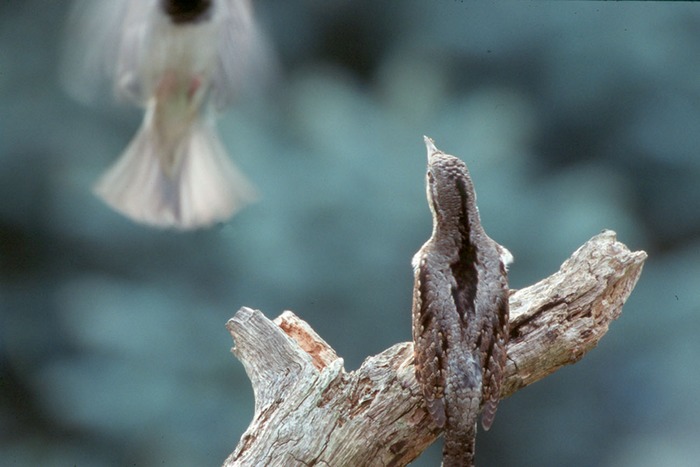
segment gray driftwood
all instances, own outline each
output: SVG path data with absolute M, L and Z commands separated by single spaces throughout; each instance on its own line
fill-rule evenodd
M 344 370 L 342 358 L 302 320 L 288 310 L 272 322 L 259 311 L 244 307 L 226 324 L 235 342 L 233 352 L 243 364 L 253 386 L 255 397 L 255 413 L 252 422 L 223 466 L 283 466 L 304 465 L 349 466 L 404 466 L 421 454 L 440 434 L 424 410 L 414 373 L 412 343 L 399 343 L 377 355 L 367 358 L 359 369 L 349 373 Z M 610 323 L 620 315 L 623 305 L 637 282 L 647 255 L 642 251 L 632 252 L 616 239 L 614 231 L 604 231 L 583 245 L 551 276 L 529 287 L 512 292 L 510 298 L 511 327 L 506 381 L 501 397 L 506 397 L 566 365 L 574 363 L 594 347 L 607 331 Z

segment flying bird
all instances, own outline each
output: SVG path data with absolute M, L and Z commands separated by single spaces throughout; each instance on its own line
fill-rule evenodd
M 101 177 L 94 186 L 94 192 L 112 208 L 135 221 L 157 227 L 185 230 L 206 227 L 226 220 L 256 196 L 254 188 L 231 162 L 216 130 L 215 116 L 231 105 L 244 89 L 268 76 L 272 63 L 266 41 L 256 24 L 250 0 L 80 0 L 75 3 L 69 19 L 62 80 L 72 94 L 84 102 L 112 94 L 120 100 L 145 108 L 142 124 L 131 142 L 116 162 Z

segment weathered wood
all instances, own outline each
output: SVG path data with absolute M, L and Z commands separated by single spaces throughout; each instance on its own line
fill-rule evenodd
M 344 371 L 342 358 L 303 321 L 287 310 L 273 322 L 260 312 L 244 307 L 226 324 L 235 342 L 234 354 L 241 360 L 252 383 L 255 395 L 255 412 L 253 420 L 234 451 L 225 462 L 224 466 L 293 465 L 363 466 L 403 466 L 417 457 L 440 434 L 424 410 L 414 373 L 412 343 L 401 343 L 367 359 L 357 371 Z M 632 252 L 615 238 L 615 232 L 604 231 L 579 248 L 553 275 L 527 288 L 512 292 L 510 299 L 511 327 L 503 398 L 565 366 L 574 363 L 595 346 L 607 331 L 611 321 L 617 318 L 640 275 L 647 255 L 642 251 Z

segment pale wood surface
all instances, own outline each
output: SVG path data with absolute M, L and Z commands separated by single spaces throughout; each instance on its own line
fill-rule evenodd
M 255 412 L 253 420 L 234 451 L 225 462 L 224 466 L 290 466 L 299 465 L 344 466 L 401 466 L 413 461 L 440 434 L 424 410 L 414 373 L 412 343 L 399 343 L 377 355 L 367 358 L 359 369 L 349 373 L 344 370 L 342 358 L 302 320 L 288 310 L 272 322 L 259 311 L 244 307 L 226 324 L 235 342 L 233 352 L 243 364 L 252 383 L 255 395 Z M 622 307 L 636 284 L 647 256 L 643 251 L 632 252 L 615 238 L 615 232 L 604 231 L 583 245 L 551 276 L 529 287 L 512 292 L 510 298 L 511 329 L 506 376 L 502 397 L 506 397 L 566 365 L 574 363 L 591 350 L 608 330 L 609 324 L 620 315 Z

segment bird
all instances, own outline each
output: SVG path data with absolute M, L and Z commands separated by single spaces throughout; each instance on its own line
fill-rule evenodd
M 437 149 L 432 139 L 425 137 L 428 156 L 426 179 L 427 197 L 433 220 L 432 235 L 413 257 L 414 282 L 412 314 L 415 372 L 427 410 L 436 426 L 444 430 L 443 467 L 470 466 L 474 464 L 477 415 L 482 414 L 482 425 L 487 431 L 493 422 L 500 395 L 506 359 L 506 346 L 508 338 L 508 297 L 507 266 L 513 260 L 510 252 L 489 237 L 481 224 L 473 182 L 465 162 Z
M 83 101 L 101 100 L 105 94 L 113 94 L 117 99 L 144 108 L 144 115 L 140 128 L 120 157 L 94 184 L 94 193 L 115 210 L 137 222 L 155 227 L 182 230 L 204 228 L 227 220 L 246 204 L 256 199 L 256 190 L 231 161 L 217 131 L 215 117 L 235 101 L 244 90 L 263 78 L 273 68 L 269 45 L 255 22 L 251 0 L 77 0 L 74 5 L 68 23 L 62 80 L 71 94 Z

